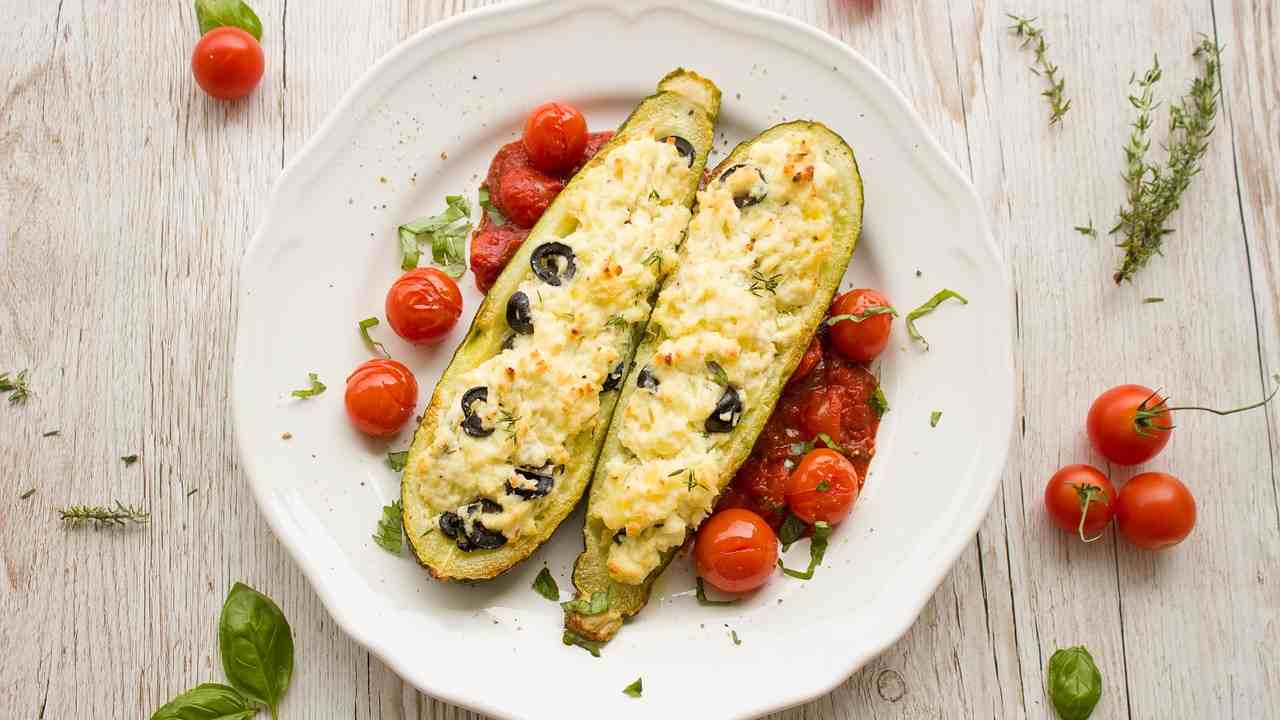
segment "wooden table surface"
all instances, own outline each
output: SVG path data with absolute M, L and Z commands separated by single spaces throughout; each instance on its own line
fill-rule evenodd
M 1188 542 L 1160 555 L 1136 550 L 1113 532 L 1087 547 L 1047 525 L 1040 495 L 1049 473 L 1071 461 L 1107 465 L 1087 444 L 1082 422 L 1091 397 L 1122 381 L 1162 386 L 1182 400 L 1231 405 L 1261 396 L 1280 360 L 1280 249 L 1274 172 L 1280 163 L 1280 16 L 1271 0 L 1063 3 L 1046 0 L 774 0 L 760 3 L 824 29 L 860 51 L 899 87 L 978 190 L 1015 283 L 1020 415 L 1002 488 L 980 531 L 908 635 L 832 693 L 778 718 L 1049 718 L 1042 671 L 1054 648 L 1085 643 L 1102 668 L 1106 688 L 1095 718 L 1280 718 L 1280 413 L 1275 409 L 1224 418 L 1183 414 L 1170 447 L 1147 467 L 1180 475 L 1198 495 L 1198 526 Z M 33 396 L 26 405 L 0 407 L 0 708 L 14 718 L 143 718 L 177 692 L 219 676 L 215 622 L 228 585 L 241 579 L 274 596 L 293 622 L 299 659 L 282 718 L 470 718 L 474 715 L 419 694 L 339 631 L 257 511 L 235 455 L 228 400 L 240 256 L 263 214 L 269 186 L 351 84 L 379 57 L 421 28 L 482 3 L 469 0 L 255 0 L 264 24 L 268 74 L 253 97 L 230 105 L 209 100 L 194 84 L 187 66 L 197 32 L 190 2 L 0 1 L 0 81 L 0 371 L 30 367 Z M 1109 239 L 1077 235 L 1073 225 L 1110 226 L 1121 199 L 1121 148 L 1132 120 L 1125 83 L 1157 53 L 1166 69 L 1163 98 L 1184 92 L 1195 69 L 1190 54 L 1200 32 L 1225 44 L 1223 108 L 1208 156 L 1179 213 L 1165 252 L 1128 287 L 1109 280 L 1118 256 Z M 1049 128 L 1040 80 L 1007 30 L 1006 11 L 1040 16 L 1074 105 L 1061 126 Z M 154 518 L 146 528 L 108 532 L 60 529 L 55 507 L 114 499 L 143 504 Z M 135 452 L 142 460 L 129 468 L 118 458 Z

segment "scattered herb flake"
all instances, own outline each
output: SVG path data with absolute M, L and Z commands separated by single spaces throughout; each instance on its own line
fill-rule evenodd
M 138 454 L 130 454 L 132 455 L 121 456 L 120 459 L 125 465 L 126 467 L 131 466 L 137 462 L 138 462 L 139 458 Z
M 1087 226 L 1074 226 L 1074 230 L 1082 235 L 1095 238 L 1097 237 L 1097 231 L 1094 227 L 1092 219 Z
M 20 499 L 25 500 L 29 498 L 36 493 L 36 489 L 33 487 L 20 494 Z
M 829 491 L 830 487 L 829 483 L 825 478 L 819 482 L 815 488 L 817 492 L 825 493 Z
M 735 645 L 741 645 L 742 643 L 735 629 L 730 631 L 730 636 L 732 640 Z
M 751 277 L 752 281 L 748 291 L 752 294 L 758 296 L 763 292 L 767 292 L 776 295 L 776 290 L 783 278 L 783 274 L 777 274 L 770 276 L 766 276 L 758 271 L 753 271 Z
M 625 328 L 628 324 L 624 318 L 619 314 L 614 314 L 605 323 L 605 328 Z
M 875 412 L 879 419 L 891 409 L 885 396 L 881 385 L 877 385 L 875 390 L 867 402 Z
M 593 592 L 589 599 L 579 598 L 561 603 L 562 608 L 566 611 L 582 615 L 598 615 L 608 610 L 610 603 L 609 590 Z
M 784 552 L 788 551 L 791 545 L 802 537 L 808 526 L 798 517 L 789 511 L 779 529 L 778 536 Z
M 409 450 L 393 452 L 387 453 L 387 463 L 392 470 L 396 472 L 403 472 L 407 464 Z
M 821 441 L 826 447 L 842 454 L 848 455 L 849 454 L 847 450 L 837 443 L 827 434 L 823 432 L 819 432 L 816 436 L 816 439 Z
M 1045 78 L 1050 86 L 1040 94 L 1048 99 L 1051 112 L 1049 125 L 1058 124 L 1071 106 L 1071 101 L 1064 98 L 1065 82 L 1057 77 L 1058 67 L 1047 60 L 1047 44 L 1042 30 L 1034 25 L 1035 18 L 1025 18 L 1011 14 L 1007 16 L 1015 22 L 1009 29 L 1018 37 L 1022 39 L 1021 48 L 1032 47 L 1035 57 L 1035 65 L 1031 67 L 1032 72 Z
M 963 304 L 968 305 L 968 300 L 951 289 L 943 289 L 938 292 L 928 301 L 908 314 L 906 320 L 906 326 L 911 339 L 922 343 L 926 351 L 930 348 L 928 343 L 915 326 L 915 320 L 934 311 L 943 302 L 949 299 L 955 299 Z
M 931 412 L 930 419 L 930 427 L 936 427 L 938 424 L 942 415 L 942 412 L 936 410 Z
M 1142 303 L 1147 304 L 1162 303 L 1165 299 L 1162 297 L 1148 297 L 1143 299 Z
M 373 340 L 369 332 L 370 328 L 378 326 L 381 322 L 375 317 L 370 317 L 359 321 L 358 325 L 360 335 L 366 346 L 372 352 L 379 355 L 384 358 L 391 358 L 383 343 Z
M 0 373 L 0 392 L 10 392 L 9 401 L 11 405 L 25 404 L 29 398 L 30 394 L 28 383 L 29 369 L 22 369 L 11 379 L 8 373 Z
M 600 649 L 605 643 L 588 639 L 571 630 L 566 629 L 563 634 L 562 641 L 564 645 L 575 645 L 580 647 L 587 651 L 594 657 L 601 657 Z
M 478 203 L 484 213 L 492 224 L 498 227 L 504 226 L 507 222 L 506 218 L 498 208 L 491 202 L 489 190 L 484 184 L 479 188 L 478 195 Z
M 726 372 L 720 364 L 712 360 L 706 360 L 706 367 L 717 384 L 723 387 L 728 387 L 730 383 Z
M 60 436 L 60 430 L 56 429 L 54 430 L 47 431 L 42 434 L 42 437 L 51 437 Z
M 532 588 L 540 595 L 546 599 L 555 602 L 559 600 L 559 590 L 557 582 L 546 567 L 543 567 L 533 581 Z
M 641 678 L 637 678 L 634 682 L 625 687 L 622 692 L 630 697 L 637 698 L 641 697 L 643 689 Z
M 403 508 L 401 500 L 397 500 L 382 508 L 382 515 L 377 524 L 376 532 L 372 537 L 380 547 L 390 553 L 400 555 L 403 545 L 403 535 L 402 531 L 403 515 Z
M 401 269 L 409 270 L 417 267 L 420 260 L 420 248 L 423 243 L 430 243 L 433 264 L 437 265 L 447 274 L 455 278 L 461 277 L 466 271 L 466 239 L 472 229 L 470 205 L 462 195 L 448 195 L 446 199 L 446 210 L 436 215 L 419 218 L 398 228 L 398 233 L 402 256 Z
M 818 521 L 813 526 L 810 549 L 810 560 L 807 570 L 802 572 L 786 568 L 780 557 L 778 561 L 779 568 L 788 576 L 804 580 L 812 579 L 815 570 L 821 563 L 825 555 L 831 530 L 831 526 L 827 522 Z
M 199 488 L 194 488 L 189 491 L 186 494 L 187 497 L 190 497 L 195 494 L 199 491 Z
M 826 319 L 824 324 L 827 326 L 832 326 L 845 321 L 851 321 L 855 323 L 860 323 L 871 317 L 882 315 L 888 315 L 897 316 L 896 309 L 890 306 L 878 305 L 872 305 L 855 314 L 842 314 L 832 316 Z
M 306 389 L 295 390 L 291 392 L 292 396 L 300 398 L 310 398 L 322 394 L 327 388 L 319 379 L 317 373 L 308 373 L 308 380 L 311 386 Z
M 700 605 L 714 606 L 735 604 L 738 600 L 712 600 L 707 597 L 705 590 L 703 578 L 699 577 L 696 580 L 696 598 Z
M 66 527 L 76 527 L 82 524 L 92 524 L 95 529 L 114 526 L 124 526 L 130 523 L 139 524 L 147 523 L 150 518 L 149 514 L 138 507 L 131 505 L 125 505 L 116 499 L 114 507 L 73 505 L 67 508 L 59 509 L 60 519 L 64 522 Z

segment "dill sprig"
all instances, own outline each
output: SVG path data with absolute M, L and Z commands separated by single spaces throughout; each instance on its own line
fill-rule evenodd
M 504 408 L 499 408 L 499 424 L 505 425 L 505 431 L 512 435 L 515 435 L 515 425 L 520 420 L 519 416 L 512 413 Z
M 0 373 L 0 392 L 9 392 L 9 402 L 14 405 L 23 404 L 28 400 L 30 393 L 28 385 L 28 381 L 29 369 L 25 369 L 18 372 L 15 377 L 10 378 L 9 373 Z
M 126 505 L 116 500 L 113 507 L 74 505 L 67 508 L 59 509 L 60 517 L 67 527 L 76 527 L 85 523 L 92 523 L 95 529 L 104 527 L 117 526 L 124 526 L 130 523 L 141 524 L 147 523 L 150 518 L 149 514 L 138 507 L 131 505 Z
M 1071 100 L 1065 97 L 1065 81 L 1058 77 L 1059 68 L 1047 59 L 1047 43 L 1042 29 L 1034 25 L 1036 18 L 1026 18 L 1012 14 L 1006 14 L 1015 23 L 1009 28 L 1021 41 L 1020 47 L 1024 49 L 1030 47 L 1035 54 L 1035 64 L 1029 68 L 1037 75 L 1042 76 L 1048 81 L 1049 87 L 1040 94 L 1048 99 L 1051 112 L 1049 122 L 1050 126 L 1059 123 L 1071 106 Z
M 1126 162 L 1124 176 L 1127 187 L 1127 204 L 1119 210 L 1117 223 L 1109 232 L 1123 234 L 1118 245 L 1125 253 L 1113 277 L 1117 284 L 1130 279 L 1155 255 L 1160 254 L 1165 236 L 1174 231 L 1167 224 L 1168 218 L 1178 209 L 1182 196 L 1201 169 L 1201 161 L 1207 150 L 1217 112 L 1220 93 L 1218 82 L 1221 48 L 1205 35 L 1192 55 L 1201 62 L 1201 74 L 1194 79 L 1186 95 L 1169 108 L 1169 137 L 1166 147 L 1167 156 L 1164 165 L 1147 160 L 1151 115 L 1157 104 L 1154 99 L 1154 85 L 1162 78 L 1158 58 L 1137 83 L 1137 92 L 1128 98 L 1138 112 L 1129 142 L 1124 149 Z

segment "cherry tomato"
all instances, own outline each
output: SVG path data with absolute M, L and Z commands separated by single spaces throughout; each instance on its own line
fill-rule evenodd
M 807 437 L 812 438 L 823 432 L 838 444 L 843 444 L 851 439 L 846 431 L 845 416 L 854 412 L 854 407 L 858 402 L 855 392 L 846 386 L 833 384 L 814 388 L 805 399 L 800 420 L 801 427 Z
M 790 473 L 787 464 L 790 453 L 785 446 L 771 451 L 767 455 L 750 457 L 739 470 L 735 479 L 717 504 L 718 509 L 737 507 L 744 508 L 757 513 L 769 523 L 771 527 L 777 528 L 784 521 L 786 513 L 785 489 Z
M 453 328 L 461 314 L 463 303 L 459 288 L 454 280 L 439 269 L 423 267 L 405 272 L 389 289 L 385 303 L 385 311 L 389 324 L 400 337 L 415 344 L 425 344 L 440 339 Z
M 1086 542 L 1090 542 L 1098 537 L 1114 517 L 1117 492 L 1105 474 L 1096 468 L 1085 464 L 1072 464 L 1059 469 L 1047 483 L 1044 496 L 1045 507 L 1054 524 L 1066 531 L 1080 536 Z M 1080 522 L 1084 511 L 1084 523 Z
M 528 116 L 525 123 L 522 139 L 525 149 L 534 167 L 548 174 L 559 174 L 571 169 L 581 161 L 587 144 L 587 123 L 581 112 L 569 105 L 557 102 L 550 102 L 537 107 Z
M 740 508 L 733 508 L 718 512 L 710 517 L 698 531 L 694 552 L 699 575 L 715 587 L 727 592 L 743 592 L 755 589 L 764 584 L 773 573 L 778 559 L 778 540 L 772 528 L 756 513 Z
M 860 493 L 860 482 L 857 471 L 853 464 L 841 454 L 831 449 L 820 448 L 809 451 L 791 474 L 786 485 L 786 500 L 791 512 L 808 524 L 822 521 L 834 526 L 848 517 Z
M 408 368 L 395 360 L 385 359 L 373 359 L 359 365 L 347 379 L 345 394 L 345 404 L 350 420 L 363 433 L 374 436 L 386 436 L 395 434 L 413 414 L 417 402 L 418 386 L 415 378 Z
M 192 72 L 199 86 L 208 94 L 216 99 L 233 100 L 246 96 L 257 87 L 264 73 L 265 63 L 264 53 L 258 42 L 251 34 L 237 27 L 224 26 L 212 29 L 199 40 L 194 49 L 191 61 Z
M 1120 465 L 1132 465 L 1150 460 L 1164 448 L 1170 437 L 1173 424 L 1172 413 L 1157 411 L 1165 400 L 1151 389 L 1138 385 L 1129 384 L 1115 387 L 1101 394 L 1091 405 L 1087 418 L 1087 433 L 1095 449 L 1110 461 Z
M 878 292 L 868 289 L 853 289 L 837 297 L 829 311 L 829 316 L 850 315 L 864 318 L 859 322 L 844 320 L 829 326 L 828 333 L 833 345 L 843 355 L 854 362 L 869 363 L 883 351 L 888 342 L 893 317 L 892 313 L 867 315 L 868 311 L 874 312 L 875 307 L 892 309 L 887 299 Z
M 473 272 L 477 289 L 482 293 L 487 293 L 510 260 L 519 249 L 528 235 L 530 230 L 509 223 L 499 226 L 489 222 L 487 215 L 472 239 L 470 251 L 470 265 Z
M 509 219 L 521 227 L 530 228 L 535 224 L 563 188 L 564 183 L 535 169 L 521 166 L 513 166 L 504 171 L 500 178 L 496 199 L 496 203 Z
M 788 381 L 789 383 L 793 383 L 801 381 L 810 375 L 822 358 L 822 349 L 820 340 L 815 337 L 810 343 Z
M 1174 545 L 1185 539 L 1194 527 L 1196 519 L 1196 507 L 1194 499 L 1187 487 L 1172 475 L 1156 472 L 1137 474 L 1121 488 L 1116 507 L 1116 520 L 1120 531 L 1132 544 L 1145 549 L 1160 549 Z

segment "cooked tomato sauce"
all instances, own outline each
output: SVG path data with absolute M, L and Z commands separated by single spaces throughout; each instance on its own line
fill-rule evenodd
M 488 190 L 491 203 L 505 216 L 506 222 L 500 225 L 492 221 L 486 212 L 472 238 L 470 263 L 479 291 L 487 292 L 503 269 L 518 250 L 534 225 L 568 181 L 613 135 L 612 131 L 589 133 L 581 161 L 561 175 L 551 175 L 538 170 L 531 161 L 522 141 L 516 140 L 501 147 L 492 160 L 483 186 Z
M 866 367 L 843 358 L 831 345 L 824 333 L 814 340 L 785 389 L 751 453 L 718 503 L 717 509 L 740 507 L 749 509 L 759 514 L 776 529 L 785 520 L 787 509 L 784 492 L 788 476 L 805 454 L 807 442 L 821 448 L 825 443 L 816 437 L 823 432 L 852 461 L 858 472 L 860 489 L 866 478 L 867 469 L 874 453 L 879 418 L 870 401 L 879 383 Z

